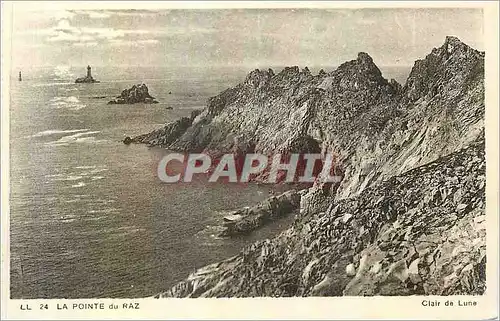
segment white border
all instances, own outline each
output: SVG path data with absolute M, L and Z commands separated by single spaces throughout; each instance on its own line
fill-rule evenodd
M 1 217 L 2 235 L 2 285 L 1 318 L 22 319 L 138 319 L 343 319 L 389 318 L 408 319 L 488 319 L 498 317 L 498 166 L 499 162 L 498 111 L 498 35 L 498 3 L 473 1 L 465 2 L 440 1 L 432 2 L 388 2 L 365 1 L 361 2 L 256 2 L 230 2 L 226 1 L 210 2 L 193 1 L 186 2 L 47 2 L 2 2 L 2 84 L 1 133 L 2 213 Z M 9 300 L 9 218 L 8 211 L 9 137 L 8 109 L 10 72 L 9 62 L 12 6 L 21 7 L 26 10 L 87 9 L 124 9 L 128 8 L 141 9 L 211 8 L 215 9 L 232 8 L 369 8 L 432 8 L 457 7 L 484 8 L 485 17 L 486 85 L 486 137 L 487 183 L 486 187 L 487 207 L 487 289 L 485 295 L 473 297 L 463 296 L 441 297 L 372 297 L 298 298 L 198 299 L 139 299 L 123 300 L 119 299 L 71 300 Z M 53 308 L 44 312 L 38 309 L 40 304 L 48 304 L 52 307 L 65 303 L 71 306 L 74 302 L 81 303 L 103 302 L 106 307 L 113 303 L 136 302 L 140 303 L 140 310 L 57 310 Z M 474 300 L 478 302 L 477 307 L 457 308 L 435 308 L 423 307 L 421 303 L 423 299 L 444 301 L 449 300 Z M 33 311 L 20 311 L 21 304 L 32 306 Z

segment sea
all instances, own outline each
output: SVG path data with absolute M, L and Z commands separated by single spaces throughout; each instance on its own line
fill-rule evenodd
M 284 187 L 267 185 L 210 183 L 201 179 L 188 184 L 169 184 L 161 182 L 156 175 L 157 163 L 169 150 L 137 144 L 126 145 L 121 142 L 125 137 L 146 133 L 180 117 L 187 116 L 194 110 L 204 108 L 208 98 L 242 81 L 250 70 L 246 68 L 222 67 L 93 67 L 93 76 L 101 83 L 75 84 L 73 80 L 86 74 L 86 66 L 60 66 L 23 68 L 23 81 L 17 81 L 17 70 L 13 70 L 10 91 L 10 298 L 128 298 L 149 297 L 166 290 L 202 266 L 236 255 L 244 246 L 261 239 L 272 237 L 291 224 L 293 214 L 251 234 L 231 239 L 217 238 L 217 232 L 223 217 L 231 210 L 256 204 Z M 144 82 L 159 104 L 107 105 L 108 101 L 120 94 L 122 90 Z M 385 78 L 394 78 L 403 84 L 410 68 L 382 68 Z

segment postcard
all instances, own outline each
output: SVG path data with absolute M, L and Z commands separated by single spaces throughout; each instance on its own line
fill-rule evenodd
M 305 319 L 498 319 L 498 2 L 244 2 L 2 2 L 2 319 Z

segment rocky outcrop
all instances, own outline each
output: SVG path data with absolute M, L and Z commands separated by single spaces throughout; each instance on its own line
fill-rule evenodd
M 273 196 L 253 207 L 240 209 L 233 212 L 223 218 L 223 226 L 224 228 L 220 234 L 221 237 L 246 234 L 264 225 L 265 223 L 276 220 L 285 215 L 287 215 L 299 209 L 301 196 L 296 190 L 290 190 L 277 196 Z
M 303 213 L 297 217 L 292 227 L 271 240 L 260 241 L 245 248 L 237 255 L 224 261 L 204 267 L 191 274 L 188 278 L 157 297 L 244 297 L 267 296 L 277 297 L 296 296 L 387 295 L 417 295 L 483 294 L 485 289 L 485 173 L 484 140 L 480 139 L 468 147 L 367 189 L 355 197 L 331 202 L 326 212 L 314 213 Z
M 210 99 L 207 107 L 199 115 L 189 118 L 191 123 L 180 130 L 165 129 L 132 139 L 143 143 L 165 146 L 172 150 L 214 153 L 237 151 L 244 153 L 299 153 L 311 150 L 336 154 L 336 169 L 342 180 L 336 183 L 317 183 L 301 192 L 299 214 L 293 226 L 275 239 L 259 242 L 245 249 L 235 257 L 199 270 L 161 296 L 252 296 L 343 295 L 477 294 L 484 292 L 484 146 L 484 53 L 474 50 L 454 37 L 446 37 L 444 44 L 416 63 L 404 85 L 385 79 L 368 54 L 359 52 L 357 59 L 344 63 L 334 70 L 313 75 L 307 68 L 287 67 L 280 72 L 257 70 L 251 72 L 242 83 Z M 233 215 L 227 235 L 261 226 L 260 211 Z
M 254 142 L 256 146 L 256 151 L 265 154 L 288 151 L 293 141 L 302 136 L 309 135 L 321 143 L 329 139 L 323 125 L 316 124 L 322 111 L 330 111 L 324 122 L 334 121 L 337 126 L 331 125 L 336 128 L 336 133 L 348 134 L 346 130 L 355 131 L 351 125 L 354 119 L 375 105 L 382 104 L 396 109 L 394 102 L 396 97 L 392 86 L 382 78 L 381 73 L 367 54 L 361 53 L 356 60 L 345 63 L 336 70 L 326 75 L 312 75 L 308 69 L 301 70 L 297 67 L 286 68 L 277 74 L 270 71 L 253 70 L 247 77 L 244 82 L 209 100 L 208 106 L 202 113 L 199 119 L 184 135 L 174 142 L 170 148 L 180 150 L 231 150 L 235 136 L 241 141 Z
M 84 76 L 86 77 L 81 77 L 76 79 L 75 82 L 76 83 L 99 83 L 101 82 L 96 80 L 91 76 Z
M 147 134 L 136 136 L 132 138 L 127 136 L 123 141 L 125 144 L 136 143 L 144 143 L 148 144 L 152 146 L 160 146 L 167 147 L 174 141 L 183 135 L 185 132 L 191 125 L 193 121 L 200 112 L 201 111 L 196 110 L 192 112 L 190 117 L 183 117 L 173 122 L 166 124 L 163 128 L 159 129 Z
M 149 94 L 147 84 L 139 84 L 137 85 L 133 85 L 131 88 L 123 90 L 120 96 L 117 96 L 117 98 L 108 102 L 108 104 L 124 104 L 147 103 L 159 103 Z

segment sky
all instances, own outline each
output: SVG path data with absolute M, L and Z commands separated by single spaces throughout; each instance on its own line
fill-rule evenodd
M 477 50 L 484 50 L 483 35 L 483 13 L 481 9 L 269 9 L 145 10 L 39 10 L 14 7 L 12 18 L 12 66 L 56 66 L 60 65 L 81 66 L 89 65 L 100 66 L 232 66 L 246 67 L 298 65 L 302 67 L 333 66 L 356 58 L 358 52 L 363 51 L 371 55 L 378 66 L 411 66 L 416 59 L 422 59 L 435 47 L 441 46 L 447 35 L 454 35 Z

